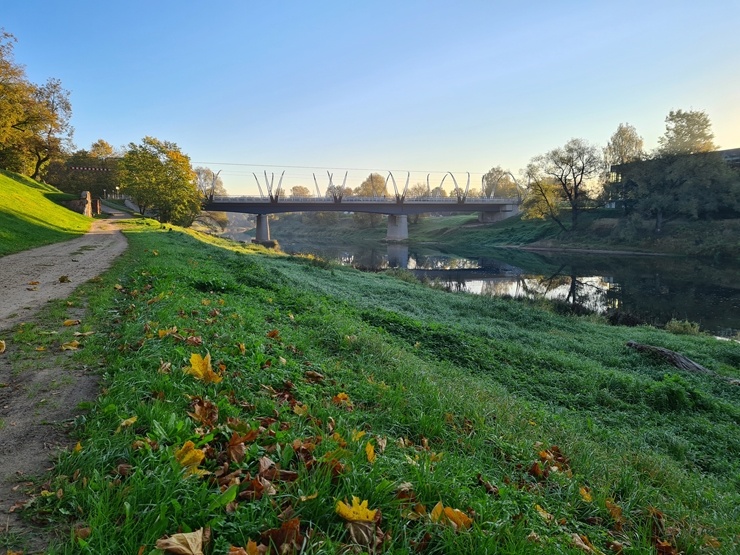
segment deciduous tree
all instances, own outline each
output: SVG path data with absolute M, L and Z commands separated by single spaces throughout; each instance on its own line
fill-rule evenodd
M 560 187 L 563 199 L 571 206 L 571 229 L 576 229 L 580 212 L 583 210 L 585 202 L 588 198 L 588 188 L 599 175 L 603 167 L 603 161 L 597 148 L 580 139 L 573 138 L 563 146 L 552 150 L 545 154 L 534 157 L 530 163 L 535 174 L 541 174 L 549 178 Z
M 713 142 L 714 135 L 711 129 L 711 122 L 709 116 L 703 111 L 685 110 L 671 110 L 665 120 L 666 124 L 666 129 L 663 136 L 659 138 L 659 145 L 658 154 L 662 156 L 682 154 L 691 154 L 716 150 L 717 146 Z
M 122 190 L 133 198 L 143 212 L 149 210 L 155 211 L 159 220 L 187 226 L 191 224 L 200 211 L 202 198 L 196 184 L 196 176 L 191 167 L 189 157 L 184 154 L 175 143 L 164 141 L 151 137 L 145 137 L 140 144 L 130 143 L 127 151 L 120 163 L 119 176 Z

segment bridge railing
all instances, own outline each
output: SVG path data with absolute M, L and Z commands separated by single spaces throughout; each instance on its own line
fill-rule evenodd
M 263 203 L 268 204 L 272 202 L 269 198 L 256 196 L 213 196 L 211 202 L 238 203 Z M 360 203 L 380 203 L 397 204 L 396 197 L 368 197 L 346 196 L 341 199 L 341 204 Z M 423 203 L 457 204 L 459 200 L 455 197 L 428 197 L 408 197 L 403 200 L 404 204 Z M 302 197 L 286 196 L 279 198 L 279 202 L 302 203 L 316 203 L 325 202 L 328 204 L 336 202 L 332 197 Z M 519 203 L 519 198 L 483 197 L 467 197 L 465 202 L 483 204 Z

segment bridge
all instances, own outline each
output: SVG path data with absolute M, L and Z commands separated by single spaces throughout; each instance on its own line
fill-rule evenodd
M 273 195 L 271 191 L 269 196 L 252 197 L 248 196 L 209 196 L 204 205 L 204 210 L 256 214 L 256 242 L 270 241 L 270 233 L 268 219 L 268 214 L 299 212 L 359 212 L 383 214 L 388 216 L 388 224 L 386 238 L 389 242 L 408 240 L 408 215 L 427 213 L 472 213 L 479 212 L 479 222 L 496 222 L 519 213 L 520 198 L 470 197 L 460 194 L 455 197 L 444 197 L 428 196 L 407 198 L 403 195 L 398 194 L 386 197 L 369 197 L 333 195 L 322 197 L 300 197 Z

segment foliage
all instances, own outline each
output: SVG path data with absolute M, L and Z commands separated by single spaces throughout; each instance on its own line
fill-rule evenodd
M 196 177 L 197 187 L 202 198 L 207 198 L 213 195 L 220 196 L 224 196 L 228 194 L 219 175 L 220 172 L 214 173 L 210 168 L 196 167 L 194 171 Z M 202 225 L 212 232 L 223 232 L 229 224 L 229 217 L 226 212 L 202 211 L 195 217 L 194 222 Z
M 699 335 L 700 331 L 700 327 L 698 323 L 687 321 L 689 320 L 682 320 L 672 319 L 665 324 L 666 331 L 679 335 Z
M 379 174 L 375 173 L 371 173 L 360 185 L 353 190 L 354 196 L 358 196 L 382 198 L 386 197 L 388 193 L 386 187 L 386 180 Z M 376 227 L 383 219 L 383 214 L 355 212 L 353 216 L 354 220 L 362 227 Z
M 577 228 L 579 213 L 583 210 L 588 197 L 588 188 L 603 169 L 602 161 L 597 148 L 580 139 L 571 139 L 565 145 L 533 158 L 528 166 L 527 175 L 532 179 L 537 179 L 542 183 L 554 183 L 559 187 L 562 199 L 570 205 L 571 211 L 571 230 Z M 543 185 L 538 195 L 549 205 Z M 555 211 L 548 206 L 547 214 L 554 219 Z
M 510 171 L 504 169 L 497 165 L 484 175 L 482 179 L 483 184 L 482 195 L 486 197 L 490 197 L 495 196 L 503 198 L 517 198 L 519 194 L 518 186 Z
M 78 150 L 61 160 L 56 160 L 50 163 L 46 172 L 45 180 L 66 192 L 78 194 L 83 191 L 89 191 L 93 197 L 105 198 L 116 193 L 118 185 L 117 170 L 118 155 L 110 144 L 101 139 L 94 143 L 89 150 Z
M 69 95 L 58 79 L 52 78 L 42 85 L 35 85 L 28 80 L 24 68 L 13 60 L 13 49 L 16 38 L 0 28 L 0 167 L 11 171 L 24 172 L 36 179 L 42 177 L 42 171 L 49 162 L 60 157 L 71 146 L 72 128 L 70 124 L 71 106 Z
M 546 175 L 534 164 L 530 163 L 526 170 L 528 181 L 528 187 L 526 191 L 520 208 L 524 219 L 551 219 L 565 232 L 567 229 L 560 218 L 560 210 L 562 195 L 562 189 L 553 179 Z
M 708 152 L 718 149 L 713 141 L 714 135 L 711 129 L 711 122 L 707 112 L 691 110 L 686 111 L 680 110 L 671 110 L 666 118 L 666 130 L 663 136 L 659 138 L 658 154 L 662 156 L 682 155 Z
M 180 225 L 190 225 L 199 213 L 202 199 L 196 184 L 196 176 L 191 167 L 189 158 L 181 152 L 177 144 L 146 136 L 139 145 L 130 142 L 128 150 L 119 164 L 119 176 L 122 192 L 132 197 L 143 212 L 155 211 L 160 222 L 170 222 Z
M 291 196 L 296 197 L 311 197 L 312 194 L 309 188 L 304 186 L 294 186 L 291 190 Z

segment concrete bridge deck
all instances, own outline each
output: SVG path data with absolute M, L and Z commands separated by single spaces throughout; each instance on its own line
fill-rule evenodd
M 269 224 L 266 216 L 270 214 L 298 212 L 359 212 L 383 214 L 388 215 L 387 241 L 403 241 L 408 239 L 407 215 L 426 213 L 481 213 L 479 220 L 489 222 L 498 221 L 517 214 L 519 210 L 520 198 L 444 197 L 416 197 L 412 198 L 392 197 L 356 197 L 350 196 L 338 198 L 328 197 L 282 197 L 214 196 L 208 198 L 203 210 L 256 214 L 257 218 L 257 242 L 270 241 Z

